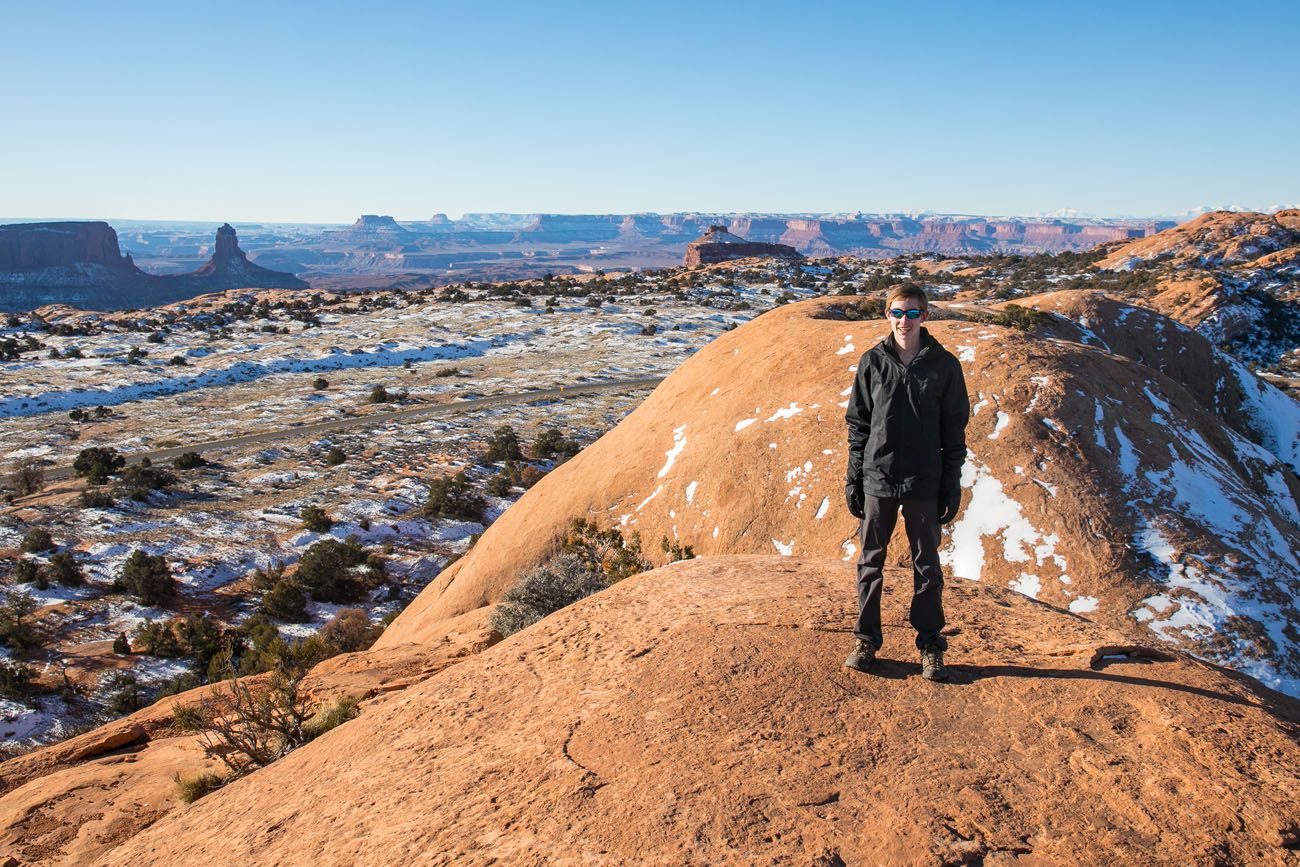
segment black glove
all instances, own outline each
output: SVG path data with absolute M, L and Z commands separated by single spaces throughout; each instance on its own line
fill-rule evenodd
M 860 479 L 850 479 L 846 481 L 845 491 L 847 508 L 855 518 L 863 519 L 864 515 L 864 499 L 862 489 L 862 484 Z
M 950 484 L 945 481 L 941 484 L 938 500 L 938 524 L 946 525 L 955 519 L 960 509 L 961 499 L 961 491 L 960 484 Z

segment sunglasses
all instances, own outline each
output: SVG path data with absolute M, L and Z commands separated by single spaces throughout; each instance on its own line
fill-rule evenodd
M 909 309 L 905 310 L 897 308 L 891 308 L 888 312 L 889 316 L 900 320 L 905 316 L 910 320 L 918 319 L 922 315 L 923 311 L 919 309 Z

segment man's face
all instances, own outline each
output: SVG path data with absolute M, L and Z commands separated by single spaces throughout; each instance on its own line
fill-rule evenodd
M 922 311 L 920 302 L 913 298 L 895 298 L 890 304 L 886 314 L 896 341 L 902 345 L 910 347 L 918 339 L 921 326 L 928 318 L 928 313 Z M 920 312 L 916 318 L 910 318 L 905 312 L 909 310 Z M 900 316 L 895 312 L 900 310 L 904 313 Z

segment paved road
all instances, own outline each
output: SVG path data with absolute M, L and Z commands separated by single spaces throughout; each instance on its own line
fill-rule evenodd
M 495 406 L 525 404 L 590 394 L 625 391 L 657 386 L 665 377 L 646 378 L 578 384 L 512 394 L 503 394 L 457 401 L 445 404 L 422 405 L 289 427 L 279 430 L 200 442 L 153 451 L 132 453 L 126 457 L 129 465 L 147 457 L 153 462 L 167 461 L 185 452 L 203 453 L 234 447 L 265 443 L 353 428 L 381 427 L 393 422 L 461 414 Z M 48 482 L 72 476 L 71 466 L 46 469 L 45 477 Z

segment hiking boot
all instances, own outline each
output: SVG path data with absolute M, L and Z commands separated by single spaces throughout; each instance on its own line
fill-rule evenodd
M 922 677 L 932 681 L 947 681 L 949 674 L 943 660 L 943 649 L 937 645 L 931 644 L 921 649 Z
M 876 657 L 876 648 L 872 642 L 859 639 L 856 643 L 855 648 L 845 660 L 844 666 L 860 671 L 866 672 Z

